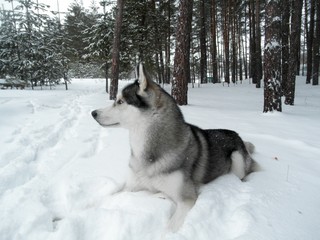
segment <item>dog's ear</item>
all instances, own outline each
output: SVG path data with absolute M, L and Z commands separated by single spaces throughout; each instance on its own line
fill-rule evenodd
M 144 67 L 142 63 L 140 63 L 137 65 L 136 74 L 139 82 L 139 86 L 141 91 L 145 91 L 147 88 L 149 83 L 148 80 L 149 82 L 147 75 L 146 75 Z

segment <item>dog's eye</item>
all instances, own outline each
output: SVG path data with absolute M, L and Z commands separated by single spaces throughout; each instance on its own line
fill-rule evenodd
M 117 102 L 118 105 L 119 103 L 119 105 L 123 103 L 123 100 L 119 99 Z

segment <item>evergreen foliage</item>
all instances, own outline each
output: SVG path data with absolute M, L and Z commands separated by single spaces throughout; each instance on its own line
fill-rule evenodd
M 9 76 L 24 81 L 25 84 L 33 86 L 47 84 L 51 85 L 57 83 L 63 78 L 67 81 L 67 68 L 68 60 L 65 55 L 65 49 L 63 46 L 62 38 L 59 30 L 60 24 L 53 19 L 50 19 L 46 13 L 48 6 L 43 4 L 39 4 L 31 0 L 17 0 L 18 5 L 8 13 L 3 12 L 1 16 L 0 37 L 0 43 L 1 75 L 4 77 Z M 39 13 L 40 11 L 45 13 Z

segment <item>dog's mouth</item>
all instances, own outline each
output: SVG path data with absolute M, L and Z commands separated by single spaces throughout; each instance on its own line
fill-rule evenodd
M 117 126 L 121 124 L 119 123 L 105 124 L 100 123 L 99 124 L 103 127 L 108 127 Z

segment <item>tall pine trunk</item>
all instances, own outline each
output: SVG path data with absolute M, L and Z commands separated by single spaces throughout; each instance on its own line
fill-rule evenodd
M 117 0 L 117 13 L 116 18 L 114 35 L 112 53 L 112 60 L 111 73 L 110 94 L 110 100 L 114 100 L 116 97 L 118 90 L 119 67 L 120 63 L 119 59 L 120 57 L 120 40 L 122 21 L 124 2 L 124 0 Z
M 206 51 L 207 53 L 206 40 L 206 25 L 205 18 L 206 20 L 205 7 L 205 0 L 200 0 L 200 44 L 200 54 L 201 52 L 200 59 L 200 75 L 201 83 L 207 83 L 207 56 Z
M 167 16 L 168 20 L 166 24 L 167 28 L 167 30 L 165 34 L 166 35 L 165 42 L 165 71 L 164 75 L 165 75 L 164 79 L 164 83 L 170 83 L 170 79 L 171 75 L 170 70 L 170 62 L 171 44 L 170 42 L 171 38 L 171 30 L 170 32 L 171 24 L 171 0 L 168 0 L 167 5 Z
M 302 7 L 303 3 L 302 0 L 293 0 L 292 5 L 291 14 L 292 12 L 291 18 L 291 22 L 290 43 L 289 60 L 288 77 L 286 85 L 284 89 L 285 100 L 285 104 L 290 105 L 294 105 L 295 90 L 295 86 L 297 67 L 298 64 L 297 57 L 300 48 L 299 43 L 300 45 L 300 34 L 302 11 Z
M 109 93 L 109 89 L 108 78 L 108 69 L 109 65 L 108 64 L 108 60 L 106 60 L 105 63 L 105 80 L 106 78 L 105 87 L 106 93 Z
M 244 36 L 245 34 L 244 38 L 245 38 L 244 43 L 242 38 L 242 42 L 243 56 L 244 67 L 245 73 L 245 79 L 248 79 L 248 65 L 249 67 L 247 56 L 248 55 L 247 48 L 247 18 L 248 20 L 247 14 L 245 13 L 244 23 Z M 245 12 L 246 12 L 248 12 L 247 11 L 247 7 L 248 7 L 246 4 L 245 8 Z
M 239 79 L 242 84 L 243 76 L 243 72 L 242 59 L 242 55 L 241 38 L 241 23 L 240 18 L 241 20 L 241 15 L 239 15 L 237 22 L 237 40 L 238 56 L 239 62 L 238 60 L 239 66 Z
M 236 16 L 237 7 L 235 3 L 231 6 L 230 7 L 231 13 L 231 17 L 230 21 L 231 25 L 231 40 L 232 58 L 231 69 L 232 75 L 231 77 L 234 84 L 237 82 L 237 53 L 236 34 Z
M 174 67 L 172 85 L 172 95 L 176 101 L 180 105 L 187 105 L 188 103 L 187 93 L 188 89 L 188 82 L 190 82 L 190 42 L 191 28 L 192 14 L 193 0 L 180 0 L 179 9 L 178 24 L 176 36 L 176 44 L 174 60 Z
M 249 31 L 250 39 L 249 37 L 250 47 L 250 76 L 252 79 L 252 83 L 256 84 L 257 82 L 257 71 L 256 66 L 257 66 L 256 62 L 257 60 L 255 56 L 256 52 L 256 25 L 255 20 L 256 22 L 255 13 L 255 4 L 256 4 L 254 0 L 250 0 L 249 3 L 249 27 L 250 33 Z
M 282 111 L 281 100 L 281 86 L 280 82 L 281 66 L 281 62 L 280 31 L 281 23 L 279 3 L 277 0 L 270 0 L 266 5 L 266 11 L 265 20 L 266 24 L 265 31 L 264 63 L 264 103 L 263 112 Z
M 217 42 L 216 31 L 216 0 L 211 0 L 211 39 L 212 43 L 211 47 L 212 63 L 212 67 L 213 81 L 211 82 L 215 83 L 219 82 L 218 79 L 218 71 L 217 52 L 217 45 L 216 40 Z
M 256 1 L 255 12 L 255 25 L 256 30 L 255 31 L 256 35 L 255 40 L 255 54 L 254 54 L 256 59 L 255 64 L 256 62 L 255 70 L 256 84 L 256 88 L 260 88 L 261 87 L 262 71 L 262 65 L 261 46 L 261 40 L 260 15 L 260 0 L 258 0 Z
M 309 28 L 307 32 L 307 68 L 306 83 L 309 84 L 311 83 L 312 74 L 313 70 L 312 68 L 313 62 L 313 50 L 312 52 L 313 47 L 314 29 L 314 24 L 315 6 L 315 1 L 317 0 L 310 0 L 310 21 Z
M 313 51 L 314 54 L 313 59 L 313 68 L 312 81 L 312 85 L 319 85 L 319 73 L 320 55 L 320 2 L 318 1 L 317 0 L 316 7 L 316 25 L 314 42 Z
M 155 45 L 157 50 L 156 57 L 156 64 L 158 75 L 158 79 L 159 83 L 163 83 L 164 79 L 164 66 L 162 50 L 162 37 L 159 33 L 158 24 L 157 20 L 159 16 L 158 9 L 156 8 L 156 4 L 155 0 L 152 0 L 151 2 L 153 14 L 154 14 L 153 25 L 154 23 L 155 39 Z
M 288 79 L 289 59 L 289 44 L 290 20 L 290 9 L 289 0 L 282 0 L 280 4 L 281 4 L 282 19 L 281 24 L 281 34 L 282 46 L 281 44 L 282 50 L 282 77 L 281 81 L 282 85 L 282 88 L 284 92 L 287 87 L 288 83 Z
M 225 0 L 227 1 L 223 1 L 222 6 L 222 11 L 223 31 L 224 51 L 225 58 L 224 73 L 224 80 L 228 85 L 229 87 L 230 81 L 230 67 L 229 48 L 229 28 L 230 18 L 229 14 L 230 14 L 229 4 L 229 0 Z

